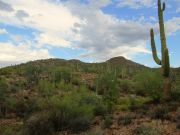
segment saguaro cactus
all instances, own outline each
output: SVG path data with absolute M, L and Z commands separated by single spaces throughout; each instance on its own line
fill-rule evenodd
M 165 1 L 161 6 L 161 0 L 158 0 L 158 9 L 159 25 L 160 31 L 161 47 L 161 56 L 162 56 L 161 60 L 158 58 L 156 49 L 154 37 L 154 32 L 152 28 L 150 31 L 151 41 L 151 45 L 152 49 L 153 57 L 155 61 L 158 65 L 162 65 L 163 76 L 167 78 L 169 77 L 170 71 L 169 55 L 166 43 L 166 38 L 165 33 L 164 22 L 163 13 L 165 10 Z

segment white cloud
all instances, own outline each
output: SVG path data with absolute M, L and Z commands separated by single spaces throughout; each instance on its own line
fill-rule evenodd
M 3 34 L 7 34 L 8 32 L 7 33 L 6 29 L 0 29 L 0 35 Z
M 51 57 L 47 49 L 35 49 L 30 46 L 31 45 L 18 44 L 20 45 L 15 45 L 9 42 L 0 42 L 0 48 L 1 46 L 0 53 L 0 65 L 2 66 L 6 66 L 11 64 L 13 64 L 11 63 L 16 64 L 29 61 L 32 60 L 42 59 L 46 59 Z M 2 64 L 3 62 L 3 65 Z
M 21 0 L 16 1 L 12 0 L 7 0 L 7 2 L 12 4 L 15 11 L 13 13 L 11 12 L 4 13 L 0 12 L 0 22 L 12 25 L 30 27 L 35 29 L 40 32 L 39 38 L 37 39 L 40 39 L 39 43 L 43 43 L 41 39 L 45 37 L 44 35 L 46 35 L 46 40 L 47 44 L 53 44 L 55 43 L 50 41 L 55 41 L 58 46 L 60 46 L 65 47 L 69 41 L 65 41 L 68 39 L 69 40 L 74 39 L 73 35 L 71 35 L 71 29 L 73 28 L 74 24 L 75 23 L 80 22 L 80 20 L 70 12 L 68 8 L 67 8 L 61 4 L 56 4 L 51 2 L 51 3 L 46 0 L 31 0 L 27 1 Z M 59 37 L 61 38 L 61 41 L 56 42 Z M 48 40 L 47 36 L 49 36 Z M 47 34 L 52 33 L 49 35 Z M 20 18 L 24 17 L 23 18 L 23 19 Z
M 155 2 L 156 3 L 158 2 L 155 0 L 117 0 L 118 4 L 118 7 L 129 7 L 135 9 L 137 9 L 141 7 L 150 7 L 154 6 Z
M 180 31 L 180 17 L 175 17 L 169 20 L 165 23 L 166 31 L 166 33 L 170 35 L 178 31 Z
M 105 60 L 115 56 L 124 56 L 129 58 L 134 55 L 138 53 L 150 53 L 146 48 L 147 41 L 149 41 L 149 31 L 152 26 L 155 30 L 155 33 L 158 34 L 158 24 L 146 23 L 144 17 L 142 17 L 138 20 L 126 20 L 117 18 L 112 15 L 102 12 L 101 7 L 106 6 L 112 2 L 109 0 L 95 0 L 89 1 L 89 4 L 79 3 L 73 0 L 70 0 L 64 3 L 60 2 L 54 3 L 50 2 L 50 0 L 28 0 L 30 1 L 20 0 L 15 1 L 13 0 L 7 0 L 13 7 L 14 11 L 10 12 L 0 12 L 0 22 L 20 27 L 25 27 L 32 28 L 36 30 L 35 34 L 35 38 L 32 38 L 33 44 L 25 42 L 25 48 L 22 48 L 22 45 L 18 45 L 16 46 L 10 43 L 0 44 L 4 48 L 8 48 L 15 51 L 8 52 L 7 49 L 2 49 L 0 53 L 0 61 L 4 60 L 5 61 L 24 61 L 51 57 L 47 49 L 43 49 L 45 44 L 54 47 L 67 47 L 84 49 L 86 51 L 79 57 L 93 58 L 98 61 Z M 136 5 L 130 8 L 140 8 L 137 6 L 144 6 L 148 7 L 152 6 L 153 0 L 135 0 L 137 1 L 127 0 L 125 1 L 119 0 L 120 3 L 125 3 L 120 6 L 132 6 L 127 3 L 135 4 Z M 179 26 L 180 18 L 173 18 L 166 22 L 166 30 L 169 35 L 175 32 L 180 29 Z M 16 40 L 21 42 L 21 38 L 18 36 L 10 36 Z M 150 17 L 153 22 L 157 22 L 154 17 Z M 26 57 L 25 54 L 30 54 Z M 13 52 L 17 52 L 14 55 Z M 23 49 L 25 50 L 23 54 Z M 12 54 L 8 56 L 7 54 Z M 22 55 L 19 59 L 18 57 Z
M 48 33 L 40 33 L 42 34 L 38 34 L 36 38 L 37 41 L 40 46 L 38 47 L 43 47 L 41 46 L 50 44 L 51 46 L 58 47 L 70 47 L 70 43 L 71 45 L 70 41 L 64 39 L 59 36 L 58 38 L 58 36 L 53 34 L 52 32 L 52 34 Z

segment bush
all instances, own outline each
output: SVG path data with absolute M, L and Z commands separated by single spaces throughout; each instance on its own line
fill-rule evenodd
M 53 127 L 52 128 L 56 131 L 60 131 L 69 130 L 76 133 L 81 131 L 85 131 L 88 129 L 89 129 L 91 121 L 93 117 L 93 110 L 96 104 L 96 100 L 97 100 L 95 96 L 89 93 L 84 89 L 82 90 L 76 91 L 66 95 L 63 96 L 65 97 L 57 96 L 49 97 L 49 98 L 45 100 L 41 99 L 43 101 L 39 101 L 42 103 L 39 103 L 40 110 L 45 112 L 49 112 L 47 118 L 48 121 L 53 124 Z M 34 122 L 36 126 L 36 121 L 39 125 L 39 119 L 37 120 L 32 121 Z M 50 131 L 52 130 L 50 129 L 49 129 Z
M 6 97 L 8 89 L 8 86 L 6 80 L 5 80 L 2 78 L 0 78 L 0 103 L 4 101 Z
M 32 116 L 26 121 L 25 125 L 24 134 L 27 135 L 48 135 L 48 134 L 53 132 L 54 131 L 53 126 L 53 124 L 48 113 L 44 112 L 42 112 L 37 114 L 36 114 Z
M 53 93 L 54 88 L 53 84 L 48 81 L 44 80 L 40 80 L 38 83 L 37 88 L 40 94 L 41 95 L 47 97 L 51 96 Z
M 151 114 L 151 117 L 154 119 L 161 119 L 162 120 L 169 119 L 169 114 L 168 116 L 169 108 L 166 106 L 157 106 L 159 107 L 155 108 Z
M 104 135 L 103 130 L 102 130 L 98 128 L 87 132 L 85 135 Z
M 133 135 L 160 135 L 160 132 L 158 131 L 159 130 L 151 126 L 147 126 L 147 125 L 142 124 L 136 128 L 133 132 Z
M 162 89 L 163 80 L 162 76 L 159 72 L 153 71 L 142 71 L 140 72 L 135 75 L 134 80 L 137 82 L 135 83 L 136 93 L 137 95 L 146 96 L 152 97 L 153 101 L 158 102 L 161 100 L 163 93 L 163 87 Z
M 131 92 L 132 88 L 132 82 L 129 80 L 121 80 L 120 83 L 120 87 L 123 92 Z
M 123 116 L 120 116 L 118 119 L 118 125 L 125 125 L 123 126 L 131 124 L 132 120 L 133 118 L 134 120 L 134 116 L 130 115 L 131 114 L 127 114 Z
M 72 76 L 71 78 L 71 73 L 70 69 L 66 68 L 58 68 L 54 70 L 52 74 L 52 81 L 56 83 L 58 83 L 62 81 L 64 81 L 66 83 L 70 83 Z
M 172 89 L 170 94 L 172 95 L 170 95 L 172 100 L 175 101 L 176 101 L 180 102 L 180 85 L 176 84 L 178 86 L 176 86 Z
M 112 117 L 108 116 L 106 116 L 103 123 L 103 128 L 110 128 L 110 127 L 113 123 Z
M 90 127 L 90 119 L 85 117 L 79 117 L 81 116 L 77 117 L 71 120 L 69 126 L 71 131 L 77 133 L 81 131 L 85 131 L 89 129 Z
M 179 129 L 180 129 L 180 107 L 177 111 L 177 115 L 175 120 L 176 122 L 176 128 Z
M 21 117 L 25 117 L 32 113 L 33 112 L 35 112 L 37 108 L 35 103 L 33 102 L 35 102 L 35 98 L 29 99 L 25 99 L 22 97 L 17 100 L 15 105 L 14 106 L 15 109 L 14 109 L 17 115 L 17 116 Z
M 107 107 L 101 103 L 102 104 L 97 104 L 94 109 L 94 115 L 97 116 L 103 116 L 107 114 Z

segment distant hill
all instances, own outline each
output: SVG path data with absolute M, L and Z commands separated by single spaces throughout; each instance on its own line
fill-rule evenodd
M 92 65 L 101 66 L 106 66 L 108 65 L 112 67 L 116 67 L 129 68 L 149 68 L 145 66 L 134 62 L 130 60 L 128 60 L 125 58 L 121 56 L 119 57 L 115 57 L 108 60 L 104 62 L 94 63 L 89 63 L 83 62 L 79 60 L 73 59 L 69 60 L 61 59 L 50 59 L 40 60 L 32 61 L 18 65 L 14 66 L 10 66 L 12 67 L 16 67 L 31 66 L 29 65 L 34 66 L 32 65 L 42 67 L 46 66 L 48 67 L 61 66 L 63 67 L 75 65 L 82 66 L 94 66 Z

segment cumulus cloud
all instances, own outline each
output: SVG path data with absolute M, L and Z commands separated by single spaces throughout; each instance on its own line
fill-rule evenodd
M 0 49 L 0 65 L 3 66 L 7 66 L 13 64 L 17 64 L 23 62 L 29 61 L 31 60 L 44 59 L 52 57 L 49 53 L 47 49 L 35 49 L 33 48 L 29 45 L 20 44 L 18 45 L 14 45 L 13 43 L 7 42 L 0 42 L 0 47 L 4 49 Z
M 34 36 L 31 40 L 36 44 L 33 47 L 26 42 L 24 45 L 15 45 L 11 43 L 0 44 L 3 48 L 0 53 L 0 61 L 4 60 L 5 61 L 10 61 L 12 62 L 17 60 L 19 61 L 46 58 L 50 57 L 48 50 L 44 46 L 72 48 L 76 48 L 86 50 L 79 56 L 82 57 L 91 58 L 97 61 L 102 61 L 110 58 L 116 56 L 124 56 L 128 58 L 138 53 L 151 53 L 146 49 L 146 45 L 149 40 L 149 30 L 152 26 L 155 30 L 155 34 L 158 34 L 158 25 L 157 21 L 152 17 L 153 23 L 146 22 L 142 19 L 136 20 L 125 20 L 103 12 L 101 8 L 111 4 L 112 0 L 88 0 L 88 3 L 80 3 L 73 0 L 69 0 L 65 2 L 60 2 L 54 3 L 53 0 L 28 0 L 30 1 L 20 0 L 16 1 L 12 0 L 6 0 L 13 5 L 14 10 L 13 12 L 1 13 L 0 11 L 0 22 L 3 23 L 19 27 L 24 27 L 31 28 L 35 29 Z M 117 0 L 123 6 L 131 6 L 127 3 L 135 4 L 134 8 L 140 8 L 136 6 L 143 6 L 150 7 L 154 0 L 138 0 L 134 1 L 130 0 Z M 180 18 L 173 18 L 166 22 L 166 30 L 169 35 L 179 30 Z M 19 37 L 15 36 L 15 40 L 19 40 Z M 6 50 L 15 50 L 9 52 Z M 22 55 L 23 57 L 17 58 Z M 17 52 L 14 55 L 13 52 Z M 25 54 L 29 54 L 26 57 Z
M 129 20 L 121 20 L 114 17 L 110 15 L 104 14 L 102 11 L 99 10 L 95 11 L 91 11 L 91 13 L 85 16 L 84 15 L 85 23 L 86 24 L 80 25 L 80 24 L 76 26 L 77 28 L 76 33 L 80 35 L 81 37 L 78 47 L 87 50 L 85 54 L 81 55 L 83 57 L 93 57 L 97 60 L 105 60 L 115 56 L 121 55 L 127 57 L 132 54 L 141 52 L 145 53 L 149 52 L 145 49 L 146 41 L 147 41 L 149 37 L 149 33 L 148 28 L 149 30 L 152 26 L 152 25 L 148 23 L 144 24 L 138 21 L 137 22 Z M 85 10 L 88 12 L 90 11 Z
M 52 45 L 55 43 L 50 41 L 55 41 L 58 46 L 62 46 L 63 47 L 66 45 L 62 43 L 66 43 L 70 41 L 66 41 L 67 39 L 70 40 L 75 37 L 72 34 L 71 30 L 74 24 L 75 23 L 80 21 L 79 18 L 78 18 L 71 13 L 68 8 L 67 8 L 60 3 L 56 4 L 47 0 L 31 0 L 27 1 L 21 0 L 16 1 L 12 0 L 7 0 L 8 2 L 12 4 L 15 10 L 13 15 L 12 13 L 0 14 L 0 19 L 2 23 L 6 23 L 6 24 L 24 27 L 27 27 L 35 29 L 40 32 L 39 33 L 39 38 L 36 38 L 40 40 L 39 43 L 45 43 L 41 40 L 45 38 L 45 42 L 48 44 Z M 62 38 L 60 40 L 64 42 L 57 41 L 58 38 Z M 47 38 L 48 35 L 48 40 Z
M 29 17 L 29 14 L 22 10 L 18 10 L 15 15 L 15 16 L 21 20 L 22 20 L 27 17 Z
M 118 7 L 128 7 L 133 9 L 137 9 L 141 7 L 150 7 L 154 6 L 154 4 L 158 1 L 154 0 L 116 0 L 118 4 Z
M 14 10 L 11 5 L 1 0 L 0 1 L 0 10 L 6 11 L 9 12 L 15 11 Z
M 169 20 L 165 23 L 166 27 L 166 33 L 170 35 L 171 35 L 176 32 L 180 30 L 180 17 L 175 17 Z

